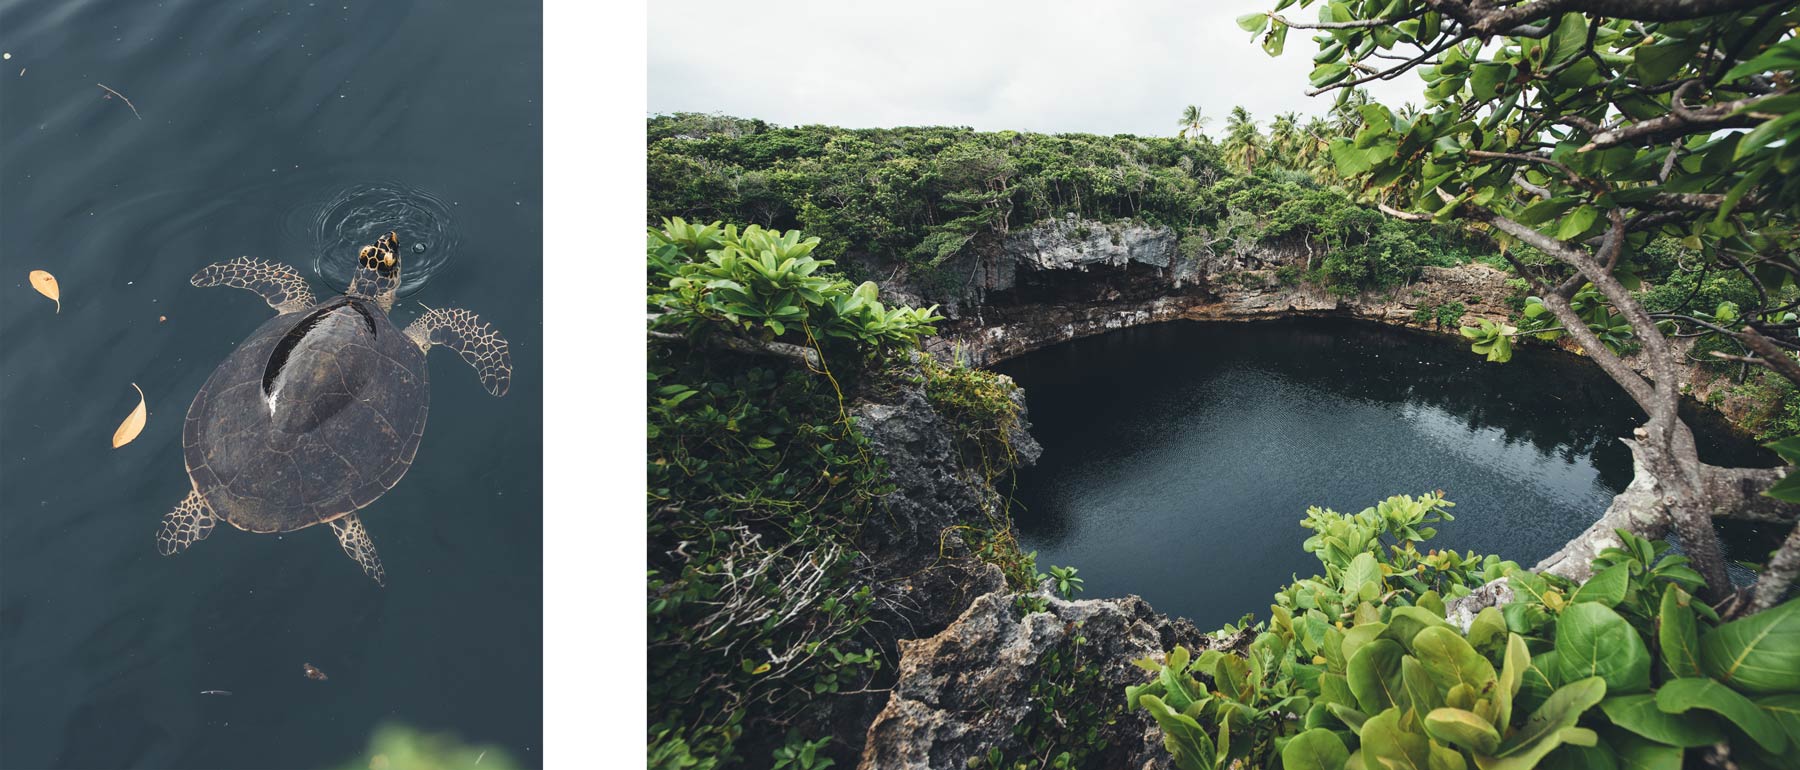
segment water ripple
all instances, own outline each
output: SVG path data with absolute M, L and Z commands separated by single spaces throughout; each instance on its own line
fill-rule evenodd
M 429 191 L 392 181 L 360 184 L 343 188 L 323 204 L 299 210 L 309 218 L 314 274 L 331 287 L 347 287 L 356 268 L 356 257 L 361 247 L 372 243 L 389 231 L 398 233 L 401 244 L 402 272 L 401 297 L 415 293 L 452 260 L 462 240 L 447 204 Z

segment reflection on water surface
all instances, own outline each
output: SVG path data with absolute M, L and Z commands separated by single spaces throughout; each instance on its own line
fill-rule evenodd
M 1614 437 L 1627 435 L 1643 416 L 1613 382 L 1588 362 L 1542 349 L 1521 350 L 1510 364 L 1490 364 L 1460 345 L 1415 332 L 1341 320 L 1300 319 L 1252 324 L 1175 323 L 1129 330 L 1050 347 L 997 366 L 1026 388 L 1034 433 L 1046 449 L 1037 467 L 1019 472 L 1017 521 L 1024 547 L 1039 551 L 1038 564 L 1079 566 L 1091 597 L 1139 593 L 1161 610 L 1213 629 L 1250 611 L 1265 615 L 1273 593 L 1290 579 L 1319 572 L 1317 560 L 1299 548 L 1308 532 L 1297 525 L 1311 504 L 1354 513 L 1390 495 L 1443 490 L 1456 505 L 1433 545 L 1500 555 L 1528 565 L 1549 554 L 1590 524 L 1632 477 L 1629 453 Z M 1728 431 L 1714 415 L 1691 414 L 1705 460 L 1721 464 L 1771 465 L 1775 458 Z M 1756 533 L 1732 530 L 1727 551 L 1755 557 Z

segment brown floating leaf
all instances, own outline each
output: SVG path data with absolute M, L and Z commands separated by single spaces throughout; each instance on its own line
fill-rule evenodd
M 328 680 L 328 676 L 321 670 L 309 663 L 303 663 L 303 672 L 307 678 L 320 681 Z
M 140 402 L 137 406 L 120 425 L 113 436 L 112 443 L 113 448 L 118 448 L 134 440 L 144 428 L 147 418 L 147 407 L 142 390 L 133 382 L 132 386 L 139 392 Z
M 56 312 L 60 314 L 60 292 L 58 284 L 54 276 L 43 270 L 32 270 L 29 275 L 30 283 L 35 290 L 56 302 Z

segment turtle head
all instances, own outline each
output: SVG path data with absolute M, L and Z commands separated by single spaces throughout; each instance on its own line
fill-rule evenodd
M 371 299 L 385 309 L 390 308 L 395 299 L 401 276 L 401 262 L 396 234 L 391 232 L 378 240 L 376 244 L 363 247 L 359 254 L 356 271 L 345 294 Z

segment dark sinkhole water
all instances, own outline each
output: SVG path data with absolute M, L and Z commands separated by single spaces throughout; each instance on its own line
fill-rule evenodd
M 393 722 L 502 748 L 525 765 L 541 764 L 541 23 L 536 2 L 47 0 L 0 2 L 0 163 L 0 625 L 0 768 L 319 768 L 368 763 L 364 750 L 377 726 Z M 365 578 L 325 527 L 255 536 L 224 525 L 183 555 L 160 557 L 153 539 L 161 518 L 189 489 L 181 452 L 182 417 L 207 375 L 272 312 L 250 292 L 188 285 L 198 267 L 246 254 L 296 265 L 320 298 L 343 289 L 354 247 L 391 228 L 400 231 L 406 283 L 392 317 L 403 327 L 427 305 L 473 309 L 509 337 L 515 373 L 510 393 L 495 400 L 452 351 L 432 351 L 429 423 L 409 474 L 362 515 L 387 570 L 387 589 Z M 149 423 L 135 443 L 111 449 L 113 431 L 137 403 L 136 382 L 147 396 Z M 62 286 L 61 314 L 27 285 L 30 269 L 51 271 Z M 306 662 L 330 675 L 323 683 L 301 676 Z M 100 90 L 97 82 L 119 91 L 142 113 Z
M 1616 441 L 1642 420 L 1642 412 L 1592 363 L 1546 349 L 1523 349 L 1507 364 L 1489 364 L 1460 345 L 1431 335 L 1362 322 L 1314 318 L 1252 323 L 1173 323 L 1127 330 L 1053 346 L 997 365 L 1026 389 L 1034 434 L 1046 450 L 1037 466 L 1017 474 L 1015 516 L 1023 546 L 1038 551 L 1038 564 L 1078 566 L 1090 597 L 1139 594 L 1160 610 L 1214 629 L 1251 611 L 1264 618 L 1273 593 L 1294 577 L 1321 573 L 1319 562 L 1299 546 L 1311 532 L 1297 525 L 1312 504 L 1352 514 L 1391 495 L 1443 490 L 1456 506 L 1432 545 L 1534 563 L 1588 527 L 1632 477 L 1630 453 Z M 1690 415 L 1704 459 L 1717 464 L 1773 465 L 1776 459 L 1708 413 Z M 1766 558 L 1770 535 L 1734 525 L 1726 534 L 1728 558 Z

